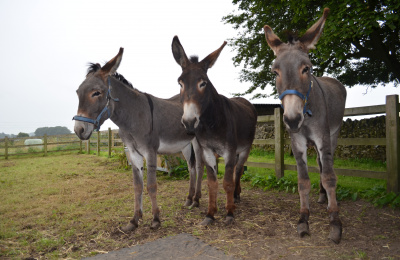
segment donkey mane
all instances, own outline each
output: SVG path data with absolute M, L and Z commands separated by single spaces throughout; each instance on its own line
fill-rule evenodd
M 87 75 L 97 72 L 100 68 L 101 70 L 101 65 L 98 63 L 88 63 Z M 135 89 L 131 83 L 127 80 L 125 78 L 123 75 L 116 72 L 112 76 L 126 85 L 132 88 L 133 89 Z
M 286 31 L 285 33 L 289 44 L 294 45 L 299 39 L 297 30 L 296 32 L 294 32 L 290 31 Z
M 196 55 L 192 55 L 194 56 L 190 56 L 189 61 L 190 59 L 190 62 L 194 63 L 198 63 L 199 61 L 199 57 Z

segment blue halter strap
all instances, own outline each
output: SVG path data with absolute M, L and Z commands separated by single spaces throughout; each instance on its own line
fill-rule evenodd
M 309 95 L 313 86 L 313 81 L 311 80 L 307 94 L 304 96 L 303 94 L 296 90 L 287 90 L 282 93 L 279 97 L 279 98 L 282 102 L 282 99 L 287 95 L 296 95 L 301 98 L 304 102 L 303 113 L 304 115 L 307 114 L 310 116 L 312 116 L 312 114 L 311 110 L 307 109 L 307 102 L 309 98 Z M 282 109 L 284 109 L 283 104 L 281 104 Z
M 111 95 L 111 86 L 110 77 L 108 77 L 108 89 L 106 97 L 107 99 L 107 103 L 106 105 L 97 117 L 96 120 L 89 118 L 81 116 L 75 115 L 72 120 L 75 120 L 89 123 L 93 124 L 96 128 L 95 130 L 99 131 L 101 126 L 100 121 L 103 115 L 103 114 L 107 112 L 107 118 L 104 120 L 107 120 L 111 116 L 109 107 L 109 103 L 110 99 L 116 102 L 120 101 L 119 100 L 118 98 L 113 98 Z

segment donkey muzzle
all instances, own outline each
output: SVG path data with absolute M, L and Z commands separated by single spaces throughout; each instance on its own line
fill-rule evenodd
M 303 119 L 302 114 L 297 114 L 296 116 L 292 117 L 288 118 L 290 117 L 284 115 L 283 118 L 283 120 L 288 129 L 289 129 L 294 132 L 298 131 L 299 130 L 301 125 L 303 121 Z
M 195 103 L 193 102 L 187 102 L 185 103 L 184 104 L 184 112 L 181 121 L 186 130 L 188 134 L 194 134 L 195 129 L 196 129 L 199 124 L 200 120 L 199 118 L 198 109 Z
M 75 121 L 74 131 L 78 137 L 82 140 L 88 140 L 93 132 L 94 128 L 94 124 L 86 122 L 80 121 Z
M 195 118 L 191 120 L 184 120 L 183 117 L 181 121 L 183 126 L 185 127 L 187 134 L 194 134 L 195 132 L 195 130 L 198 125 L 198 120 L 199 119 Z

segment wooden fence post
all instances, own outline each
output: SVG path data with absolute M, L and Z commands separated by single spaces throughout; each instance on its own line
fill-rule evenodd
M 116 146 L 115 143 L 115 139 L 114 132 L 112 132 L 111 137 L 112 147 Z
M 100 131 L 98 131 L 97 134 L 97 155 L 100 156 Z
M 5 136 L 5 159 L 8 159 L 8 138 L 9 137 Z
M 386 97 L 386 143 L 387 171 L 387 191 L 390 192 L 400 193 L 400 143 L 399 104 L 399 95 L 390 95 Z
M 112 133 L 111 128 L 108 128 L 108 157 L 111 158 L 111 148 L 113 136 L 113 131 Z
M 86 143 L 87 143 L 87 153 L 90 154 L 90 138 L 89 138 Z
M 283 114 L 281 108 L 275 108 L 274 111 L 274 115 L 275 121 L 274 119 L 275 129 L 275 173 L 277 178 L 279 179 L 283 177 L 284 175 L 284 139 L 283 122 L 282 117 L 283 119 Z
M 47 156 L 47 134 L 44 134 L 44 156 Z

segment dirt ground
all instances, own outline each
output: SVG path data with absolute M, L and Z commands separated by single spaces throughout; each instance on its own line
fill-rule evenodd
M 66 208 L 79 211 L 78 215 L 74 214 L 71 221 L 65 221 L 63 229 L 72 230 L 74 235 L 68 238 L 64 238 L 65 242 L 59 247 L 52 249 L 48 252 L 40 251 L 34 245 L 35 241 L 26 237 L 29 252 L 19 256 L 4 257 L 0 255 L 0 259 L 78 259 L 140 245 L 160 239 L 174 237 L 184 232 L 225 253 L 225 255 L 237 259 L 400 259 L 400 210 L 374 207 L 371 203 L 361 200 L 340 202 L 340 215 L 343 226 L 343 235 L 341 243 L 337 245 L 328 239 L 329 227 L 326 206 L 317 203 L 317 194 L 311 193 L 310 236 L 300 238 L 297 234 L 297 223 L 299 216 L 299 195 L 295 194 L 254 188 L 248 183 L 242 183 L 241 201 L 237 206 L 235 213 L 235 223 L 230 226 L 224 226 L 226 197 L 219 179 L 218 210 L 215 223 L 209 227 L 198 226 L 206 214 L 208 202 L 207 181 L 203 181 L 202 196 L 199 208 L 189 209 L 182 206 L 186 199 L 189 184 L 187 180 L 171 180 L 161 174 L 157 176 L 158 190 L 157 200 L 161 211 L 161 227 L 156 230 L 149 229 L 152 217 L 149 197 L 146 190 L 143 195 L 144 216 L 135 231 L 127 233 L 121 232 L 121 227 L 125 226 L 133 215 L 134 200 L 131 176 L 129 172 L 116 172 L 115 166 L 105 159 L 90 157 L 94 164 L 85 163 L 88 157 L 77 155 L 70 158 L 74 161 L 73 170 L 79 166 L 79 174 L 67 175 L 68 178 L 57 178 L 59 185 L 64 186 L 73 183 L 74 191 L 52 196 L 60 199 L 61 206 L 74 205 Z M 60 231 L 61 219 L 49 217 L 42 224 L 28 223 L 18 232 L 20 237 L 32 229 L 56 239 Z M 17 237 L 1 241 L 0 245 L 6 245 L 17 249 L 22 246 Z M 92 229 L 84 228 L 73 231 L 88 220 L 99 224 Z M 13 215 L 15 223 L 24 223 L 27 217 L 22 218 Z M 43 159 L 47 164 L 53 165 L 57 158 Z M 60 210 L 62 218 L 71 218 L 68 213 Z M 36 196 L 32 196 L 32 204 L 41 204 L 35 200 Z M 108 213 L 112 213 L 112 217 L 100 218 Z M 94 208 L 84 206 L 92 203 L 96 203 Z M 43 173 L 43 178 L 50 178 L 48 173 Z M 185 259 L 195 259 L 189 253 Z M 14 164 L 21 164 L 26 162 L 22 159 Z M 85 199 L 81 202 L 74 204 L 78 199 Z M 176 250 L 167 246 L 165 250 Z M 56 164 L 57 169 L 65 166 Z M 58 253 L 52 255 L 52 250 Z
M 321 205 L 316 202 L 317 194 L 311 194 L 311 205 L 310 226 L 311 236 L 300 238 L 296 233 L 299 204 L 298 194 L 291 194 L 274 191 L 265 191 L 253 188 L 245 183 L 241 198 L 241 203 L 237 205 L 234 226 L 225 226 L 223 222 L 225 197 L 220 188 L 218 200 L 219 211 L 216 216 L 216 223 L 207 228 L 199 227 L 198 223 L 206 215 L 208 194 L 204 188 L 200 207 L 190 210 L 183 207 L 167 217 L 163 216 L 161 221 L 177 223 L 177 225 L 168 225 L 154 231 L 150 229 L 151 215 L 144 219 L 137 230 L 133 233 L 125 234 L 118 229 L 111 233 L 115 240 L 133 240 L 137 244 L 141 244 L 174 234 L 185 233 L 191 234 L 211 245 L 223 250 L 227 255 L 243 259 L 400 259 L 400 211 L 387 208 L 377 208 L 365 201 L 342 201 L 340 205 L 341 211 L 340 215 L 343 225 L 343 236 L 341 242 L 338 246 L 328 239 L 329 228 L 326 210 L 326 205 Z M 183 185 L 176 190 L 182 190 L 183 197 L 187 187 L 186 181 L 174 181 L 163 184 L 159 183 L 159 187 L 164 186 L 161 190 L 168 189 L 168 185 Z M 196 217 L 188 219 L 188 215 Z M 175 192 L 174 196 L 181 196 Z

